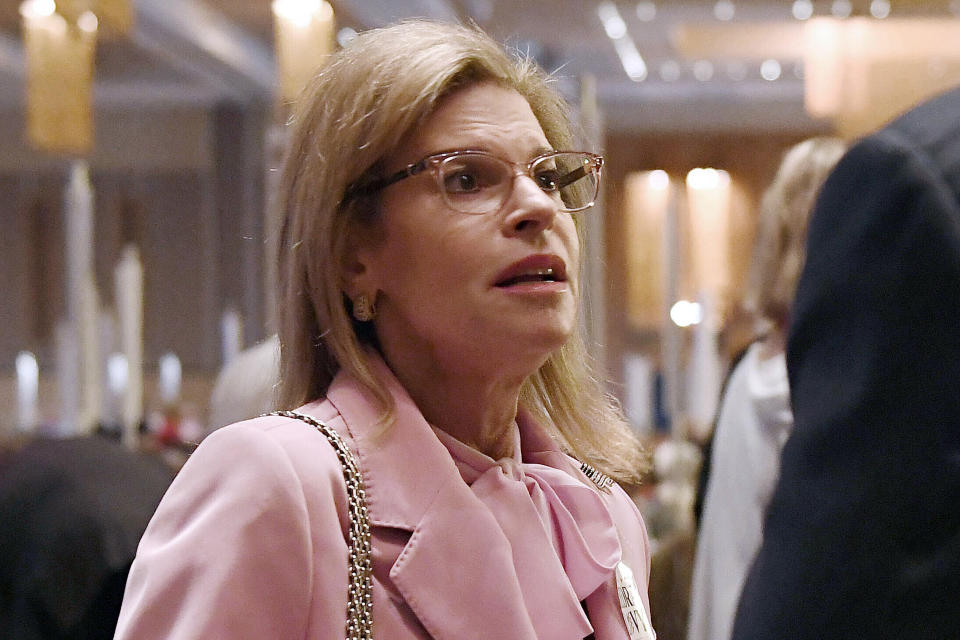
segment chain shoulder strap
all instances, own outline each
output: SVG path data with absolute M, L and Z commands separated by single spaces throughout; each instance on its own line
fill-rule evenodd
M 606 493 L 610 493 L 610 488 L 614 485 L 614 480 L 594 467 L 586 463 L 580 462 L 580 469 L 588 479 L 592 482 L 602 491 Z
M 348 600 L 346 630 L 346 640 L 372 640 L 373 618 L 371 552 L 371 539 L 370 526 L 363 482 L 359 467 L 352 453 L 338 433 L 326 424 L 307 415 L 292 411 L 276 411 L 267 415 L 281 416 L 300 420 L 312 426 L 328 439 L 334 449 L 341 465 L 347 491 L 350 522 L 348 542 Z

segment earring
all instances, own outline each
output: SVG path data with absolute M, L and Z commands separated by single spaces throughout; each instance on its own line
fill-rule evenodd
M 360 294 L 353 300 L 352 307 L 352 312 L 355 319 L 361 322 L 368 322 L 373 320 L 376 316 L 376 311 L 375 306 L 365 294 Z

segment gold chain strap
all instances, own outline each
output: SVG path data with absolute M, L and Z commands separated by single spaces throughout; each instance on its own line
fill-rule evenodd
M 614 485 L 614 480 L 594 467 L 586 463 L 581 462 L 581 470 L 586 476 L 590 480 L 601 490 L 607 493 L 610 493 L 610 487 Z
M 347 640 L 372 640 L 373 613 L 370 524 L 361 472 L 352 453 L 338 433 L 324 423 L 304 414 L 291 411 L 276 411 L 269 414 L 301 420 L 312 426 L 325 436 L 333 447 L 341 464 L 347 490 L 350 521 L 349 533 L 348 572 L 348 599 L 346 633 Z

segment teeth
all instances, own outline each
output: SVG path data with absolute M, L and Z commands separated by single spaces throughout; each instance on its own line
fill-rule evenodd
M 540 279 L 546 281 L 551 281 L 555 280 L 555 272 L 553 268 L 539 268 L 526 273 L 521 278 L 529 278 Z
M 557 280 L 557 271 L 553 268 L 547 267 L 528 270 L 504 281 L 500 286 L 507 286 L 527 282 L 543 281 L 546 282 L 553 282 Z

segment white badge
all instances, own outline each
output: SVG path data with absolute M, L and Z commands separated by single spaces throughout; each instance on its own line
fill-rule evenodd
M 632 570 L 625 563 L 621 562 L 617 566 L 615 572 L 620 605 L 630 640 L 656 640 L 656 635 L 642 601 L 641 595 L 636 584 Z

